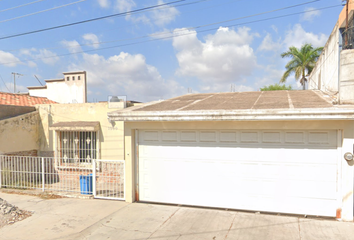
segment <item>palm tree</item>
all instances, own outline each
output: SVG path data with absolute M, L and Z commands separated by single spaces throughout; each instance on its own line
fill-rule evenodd
M 300 49 L 293 46 L 291 48 L 290 46 L 288 51 L 281 54 L 281 58 L 289 57 L 293 58 L 285 65 L 286 70 L 281 79 L 279 83 L 284 83 L 291 73 L 295 73 L 295 79 L 300 81 L 301 85 L 303 86 L 303 90 L 305 90 L 305 83 L 307 80 L 306 76 L 309 76 L 315 65 L 315 64 L 323 49 L 323 47 L 315 48 L 310 44 L 303 44 Z

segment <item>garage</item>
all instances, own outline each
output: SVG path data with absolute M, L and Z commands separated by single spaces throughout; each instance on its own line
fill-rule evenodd
M 139 201 L 235 209 L 257 211 L 315 215 L 335 217 L 336 213 L 338 193 L 337 188 L 337 130 L 331 130 L 197 130 L 138 130 L 138 161 Z
M 334 217 L 341 220 L 352 221 L 354 212 L 354 170 L 354 160 L 345 157 L 354 155 L 354 109 L 350 106 L 336 106 L 322 91 L 305 90 L 297 91 L 242 92 L 189 94 L 165 100 L 148 103 L 107 114 L 110 121 L 124 121 L 127 201 L 138 201 L 152 203 L 160 203 L 264 212 L 321 216 Z

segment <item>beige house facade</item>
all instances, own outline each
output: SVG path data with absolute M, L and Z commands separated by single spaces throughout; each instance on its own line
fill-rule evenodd
M 331 99 L 319 91 L 279 91 L 267 92 L 192 94 L 113 112 L 108 114 L 111 120 L 125 122 L 124 132 L 126 177 L 126 201 L 131 202 L 137 201 L 236 209 L 253 211 L 333 217 L 347 221 L 353 221 L 353 161 L 347 161 L 343 155 L 348 152 L 353 154 L 354 134 L 354 109 L 352 105 L 338 107 L 332 104 Z
M 107 118 L 107 113 L 115 109 L 109 108 L 106 101 L 101 103 L 65 104 L 40 104 L 35 106 L 35 111 L 6 119 L 0 120 L 0 153 L 10 155 L 34 155 L 46 157 L 65 157 L 60 151 L 63 147 L 61 141 L 66 141 L 60 137 L 65 135 L 68 143 L 67 158 L 82 158 L 87 159 L 87 157 L 92 158 L 111 160 L 119 160 L 124 158 L 123 133 L 124 122 L 109 122 Z M 72 153 L 74 152 L 80 152 L 82 156 Z M 93 150 L 96 154 L 92 155 Z M 71 140 L 71 146 L 68 145 Z M 90 143 L 86 142 L 90 139 Z

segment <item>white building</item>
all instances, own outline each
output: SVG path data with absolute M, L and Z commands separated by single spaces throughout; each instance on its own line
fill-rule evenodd
M 65 78 L 59 79 L 55 79 L 45 80 L 46 84 L 45 86 L 28 87 L 29 95 L 32 96 L 45 97 L 53 101 L 60 103 L 87 103 L 87 78 L 86 71 L 81 71 L 79 72 L 69 72 L 63 73 Z

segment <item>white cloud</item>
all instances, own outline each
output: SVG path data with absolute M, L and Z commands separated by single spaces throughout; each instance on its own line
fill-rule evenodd
M 291 46 L 296 46 L 294 47 L 300 48 L 303 44 L 307 43 L 311 44 L 315 47 L 320 47 L 324 46 L 328 38 L 325 34 L 318 34 L 318 35 L 311 32 L 306 32 L 302 27 L 300 24 L 296 24 L 293 28 L 288 31 L 285 37 L 284 42 L 285 45 L 287 49 Z
M 164 5 L 166 6 L 162 6 L 154 10 L 152 14 L 152 18 L 155 24 L 159 26 L 163 26 L 175 20 L 175 18 L 179 15 L 179 11 L 174 7 L 168 6 Z M 162 0 L 158 0 L 157 4 L 159 5 L 164 4 L 164 1 Z
M 32 61 L 28 61 L 27 65 L 32 68 L 37 67 L 37 64 L 36 63 Z
M 88 83 L 90 91 L 95 92 L 101 88 L 113 95 L 127 95 L 129 100 L 148 101 L 157 100 L 163 98 L 164 99 L 179 95 L 186 92 L 184 88 L 179 85 L 176 81 L 163 79 L 158 71 L 154 66 L 147 64 L 144 56 L 140 54 L 132 55 L 128 53 L 122 52 L 118 55 L 116 55 L 106 58 L 97 54 L 83 54 L 83 62 L 69 66 L 69 71 L 74 71 L 80 69 L 86 69 L 88 74 Z
M 60 42 L 62 43 L 61 44 L 65 47 L 67 48 L 70 53 L 76 53 L 82 51 L 80 44 L 75 40 L 71 41 L 64 40 Z
M 15 67 L 16 65 L 21 63 L 20 60 L 11 53 L 2 51 L 0 49 L 0 64 L 9 67 Z
M 49 50 L 45 49 L 40 49 L 38 54 L 35 55 L 35 57 L 40 59 L 43 63 L 50 65 L 55 65 L 59 60 L 59 58 L 56 53 L 53 52 Z
M 157 39 L 166 38 L 161 40 L 170 40 L 168 39 L 176 35 L 175 33 L 170 31 L 171 30 L 165 29 L 164 30 L 157 32 L 154 33 L 149 35 L 151 38 Z
M 267 33 L 266 37 L 263 40 L 261 44 L 258 49 L 258 50 L 263 51 L 276 51 L 280 49 L 281 48 L 281 44 L 278 40 L 278 42 L 274 42 L 270 33 Z
M 282 70 L 278 69 L 276 65 L 269 65 L 265 66 L 260 66 L 260 70 L 264 70 L 261 72 L 263 72 L 262 77 L 258 78 L 254 85 L 256 89 L 257 90 L 258 90 L 262 87 L 267 86 L 273 84 L 278 84 L 285 70 Z
M 93 48 L 98 48 L 99 46 L 99 40 L 97 36 L 98 35 L 96 35 L 92 33 L 87 33 L 89 34 L 86 34 L 82 36 L 86 43 L 86 44 L 90 44 Z
M 229 83 L 242 80 L 242 77 L 247 76 L 251 74 L 256 65 L 256 57 L 253 50 L 250 46 L 253 39 L 254 35 L 250 34 L 250 29 L 245 27 L 236 29 L 238 31 L 220 27 L 214 35 L 209 35 L 205 38 L 205 42 L 202 42 L 198 39 L 195 31 L 185 30 L 182 32 L 183 29 L 176 29 L 175 32 L 180 34 L 189 33 L 188 35 L 173 38 L 173 45 L 177 52 L 176 56 L 179 64 L 178 74 L 184 76 L 193 76 L 198 78 L 205 83 Z
M 116 0 L 115 9 L 116 9 L 120 12 L 127 12 L 132 10 L 132 8 L 136 6 L 136 3 L 132 0 Z
M 98 0 L 98 2 L 100 6 L 100 7 L 105 8 L 109 8 L 110 6 L 110 1 L 108 0 Z
M 317 11 L 316 8 L 310 7 L 311 8 L 306 8 L 305 11 L 306 11 L 305 13 L 301 15 L 301 20 L 304 21 L 308 21 L 312 22 L 314 18 L 321 15 L 321 13 L 318 9 Z
M 41 49 L 31 48 L 29 49 L 21 49 L 20 54 L 20 55 L 24 55 L 29 57 L 32 58 L 33 61 L 30 61 L 28 62 L 28 66 L 33 67 L 35 67 L 35 64 L 37 63 L 33 62 L 37 60 L 41 60 L 44 63 L 49 65 L 53 65 L 58 62 L 60 58 L 57 55 L 57 54 L 47 49 Z M 61 41 L 64 46 L 63 42 L 65 41 Z M 73 41 L 71 42 L 75 42 L 77 41 Z

